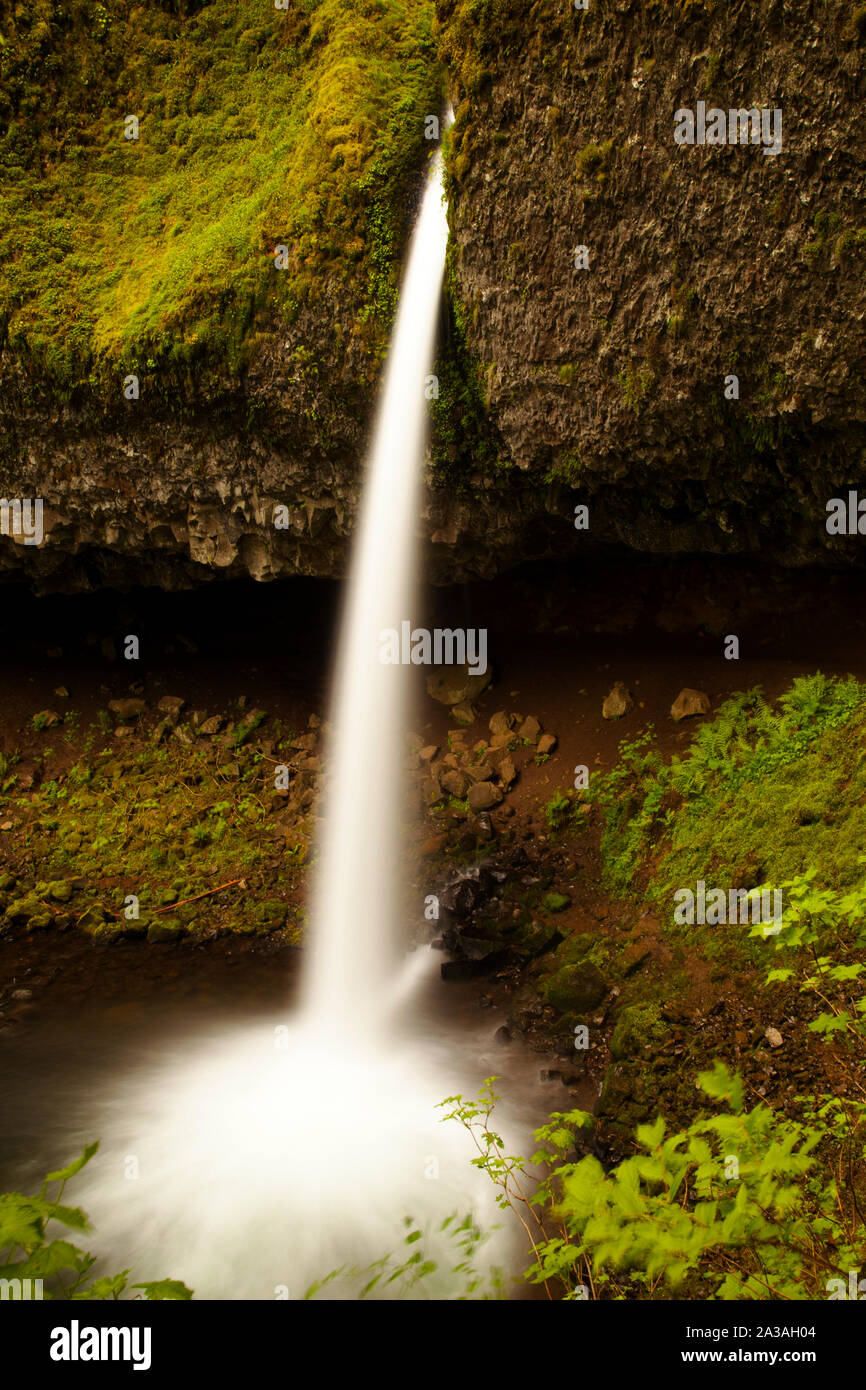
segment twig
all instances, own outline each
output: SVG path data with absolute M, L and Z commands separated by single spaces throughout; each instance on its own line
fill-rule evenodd
M 237 879 L 229 881 L 211 889 L 175 903 L 164 906 L 154 910 L 152 915 L 157 915 L 162 912 L 174 911 L 177 907 L 216 893 L 228 887 L 238 885 L 246 886 L 246 878 L 242 877 Z

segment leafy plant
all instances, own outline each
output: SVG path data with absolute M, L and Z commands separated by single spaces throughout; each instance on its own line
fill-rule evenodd
M 147 1301 L 188 1300 L 193 1294 L 182 1282 L 170 1279 L 128 1284 L 129 1270 L 88 1280 L 88 1275 L 97 1259 L 65 1239 L 47 1237 L 46 1228 L 51 1221 L 70 1230 L 86 1233 L 90 1228 L 87 1216 L 80 1208 L 64 1205 L 61 1200 L 68 1181 L 79 1173 L 98 1150 L 98 1141 L 85 1147 L 81 1155 L 67 1166 L 47 1175 L 38 1196 L 27 1196 L 13 1192 L 0 1194 L 0 1278 L 7 1280 L 44 1280 L 49 1285 L 42 1297 L 76 1300 L 116 1300 L 128 1288 L 142 1290 Z M 59 1183 L 55 1198 L 47 1197 L 49 1184 Z
M 598 1297 L 653 1299 L 672 1295 L 702 1299 L 804 1299 L 827 1296 L 828 1280 L 860 1267 L 866 1258 L 866 1231 L 859 1217 L 856 1194 L 844 1191 L 834 1173 L 816 1164 L 817 1147 L 852 1137 L 861 1161 L 864 1153 L 863 1107 L 849 1108 L 833 1096 L 807 1106 L 802 1121 L 776 1114 L 764 1102 L 746 1111 L 741 1079 L 718 1060 L 697 1079 L 707 1101 L 726 1107 L 722 1113 L 696 1119 L 687 1129 L 669 1134 L 663 1118 L 636 1127 L 635 1154 L 607 1172 L 596 1157 L 571 1158 L 579 1131 L 592 1124 L 592 1117 L 579 1110 L 556 1114 L 535 1134 L 540 1147 L 531 1159 L 545 1174 L 534 1190 L 527 1190 L 526 1161 L 503 1154 L 503 1140 L 489 1126 L 497 1096 L 488 1078 L 477 1102 L 451 1097 L 449 1117 L 463 1124 L 475 1141 L 479 1156 L 473 1161 L 501 1189 L 496 1201 L 514 1211 L 525 1229 L 534 1257 L 524 1277 L 567 1299 Z

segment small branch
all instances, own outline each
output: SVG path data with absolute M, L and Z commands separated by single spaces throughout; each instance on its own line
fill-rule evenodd
M 247 884 L 246 876 L 228 881 L 213 888 L 174 903 L 165 905 L 152 911 L 152 915 L 173 911 L 180 906 L 217 893 L 231 886 L 240 885 L 246 888 Z M 109 914 L 114 918 L 119 919 L 124 916 L 123 912 Z

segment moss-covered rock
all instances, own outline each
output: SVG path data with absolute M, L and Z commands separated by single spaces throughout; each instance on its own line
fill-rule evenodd
M 619 1060 L 638 1055 L 664 1035 L 665 1029 L 659 1017 L 658 1005 L 651 1003 L 628 1005 L 621 1010 L 609 1043 L 611 1055 L 614 1059 Z
M 162 916 L 153 918 L 147 929 L 147 939 L 149 943 L 155 944 L 176 942 L 184 935 L 185 929 L 182 923 L 175 917 Z
M 544 1001 L 564 1013 L 580 1015 L 591 1011 L 601 1003 L 607 991 L 606 983 L 600 971 L 592 962 L 586 961 L 565 966 L 542 982 L 540 993 Z

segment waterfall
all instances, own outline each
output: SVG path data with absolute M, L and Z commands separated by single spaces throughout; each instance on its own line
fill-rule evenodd
M 457 1122 L 443 1123 L 440 1102 L 458 1092 L 474 1095 L 491 1064 L 489 1022 L 471 1036 L 445 1036 L 435 1017 L 424 1028 L 418 962 L 401 963 L 399 945 L 405 753 L 411 669 L 380 663 L 380 632 L 410 617 L 416 582 L 418 506 L 426 427 L 425 376 L 432 364 L 447 238 L 440 153 L 433 158 L 411 243 L 368 461 L 335 669 L 324 827 L 314 879 L 301 1006 L 293 1018 L 264 1018 L 162 1041 L 116 1078 L 90 1109 L 89 1134 L 103 1135 L 103 1148 L 86 1171 L 80 1194 L 102 1248 L 145 1278 L 155 1273 L 184 1279 L 200 1297 L 298 1299 L 312 1282 L 348 1265 L 361 1269 L 385 1255 L 406 1258 L 404 1219 L 411 1217 L 425 1233 L 426 1252 L 441 1263 L 441 1274 L 420 1284 L 416 1296 L 453 1296 L 452 1268 L 461 1255 L 440 1232 L 445 1217 L 473 1215 L 485 1230 L 502 1223 L 492 1182 L 472 1166 L 475 1146 Z M 510 1231 L 485 1246 L 486 1259 L 506 1264 L 513 1251 Z M 328 1296 L 357 1297 L 359 1278 L 348 1275 L 327 1285 Z M 137 1181 L 123 1181 L 123 1164 L 130 1155 L 137 1161 Z M 437 952 L 416 953 L 428 975 L 437 968 Z M 507 1134 L 506 1117 L 497 1111 L 497 1131 Z
M 405 801 L 403 767 L 406 750 L 410 669 L 379 662 L 379 633 L 410 617 L 416 588 L 418 504 L 426 425 L 425 378 L 432 366 L 447 239 L 447 218 L 443 199 L 441 151 L 437 151 L 431 164 L 404 276 L 368 461 L 359 526 L 350 567 L 331 711 L 333 733 L 328 758 L 329 780 L 325 795 L 325 823 L 313 891 L 305 1010 L 312 1021 L 368 1035 L 382 1029 L 393 987 L 401 892 L 401 838 Z

